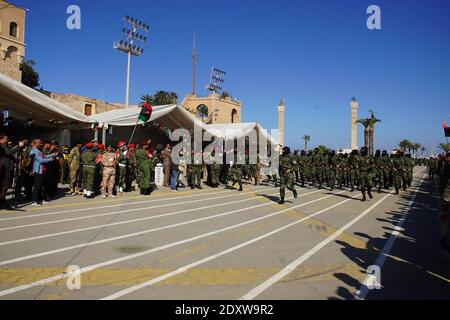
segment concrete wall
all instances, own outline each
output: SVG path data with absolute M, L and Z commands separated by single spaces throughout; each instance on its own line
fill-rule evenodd
M 113 104 L 97 99 L 95 99 L 74 94 L 61 94 L 52 92 L 48 92 L 47 95 L 52 98 L 70 107 L 74 110 L 79 112 L 85 114 L 86 105 L 92 105 L 92 114 L 96 114 L 118 109 L 123 109 L 124 107 L 120 105 Z
M 215 124 L 238 123 L 242 123 L 242 103 L 229 98 L 222 99 L 219 95 L 216 94 L 212 95 L 212 94 L 206 97 L 198 97 L 194 95 L 186 96 L 181 105 L 187 110 L 193 114 L 193 115 L 197 115 L 197 107 L 203 104 L 208 107 L 208 116 L 205 120 L 205 123 L 212 123 L 212 114 L 213 106 L 216 111 L 215 114 Z M 235 110 L 234 117 L 232 120 L 233 110 Z M 202 119 L 199 117 L 200 121 Z

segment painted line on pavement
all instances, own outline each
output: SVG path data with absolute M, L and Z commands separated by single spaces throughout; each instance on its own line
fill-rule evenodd
M 411 208 L 415 201 L 419 190 L 423 182 L 425 174 L 421 179 L 411 199 L 407 202 L 406 206 L 406 211 L 404 215 L 400 219 L 397 225 L 394 229 L 378 257 L 374 265 L 378 266 L 381 270 L 396 240 L 403 228 L 402 228 L 410 212 Z M 354 300 L 365 300 L 369 292 L 370 292 L 369 285 L 373 283 L 373 277 L 367 276 L 362 283 L 360 288 L 355 295 Z
M 88 227 L 81 228 L 65 231 L 26 238 L 1 242 L 0 241 L 0 246 L 3 246 L 13 244 L 20 243 L 28 241 L 37 240 L 74 233 L 86 231 L 93 230 L 100 228 L 121 225 L 131 223 L 144 221 L 156 219 L 158 218 L 171 216 L 183 213 L 186 213 L 195 211 L 234 204 L 243 202 L 252 201 L 258 198 L 249 198 L 247 199 L 233 201 L 200 207 L 167 213 L 148 217 L 128 220 L 105 224 L 96 225 Z M 220 199 L 221 197 L 217 198 L 211 198 L 210 200 Z M 274 188 L 272 188 L 265 190 L 260 191 L 268 191 Z M 249 193 L 241 193 L 243 196 Z M 152 209 L 150 207 L 146 209 Z M 309 193 L 303 194 L 308 195 Z
M 10 227 L 0 228 L 0 231 L 4 231 L 20 229 L 45 225 L 76 221 L 107 216 L 123 213 L 127 213 L 147 210 L 174 206 L 178 205 L 182 205 L 205 201 L 205 199 L 199 199 L 197 200 L 193 200 L 181 202 L 171 203 L 153 206 L 131 209 L 110 212 L 78 217 L 42 222 L 35 223 L 15 226 Z M 245 195 L 245 193 L 230 192 L 232 193 L 227 195 L 211 198 L 206 199 L 208 200 L 213 200 L 233 197 L 236 196 Z M 275 188 L 270 188 L 266 190 L 274 189 Z
M 298 205 L 294 207 L 253 219 L 240 223 L 209 232 L 182 240 L 174 242 L 161 246 L 141 252 L 118 258 L 81 268 L 80 270 L 80 274 L 87 272 L 106 266 L 133 259 L 174 247 L 212 236 L 221 233 L 241 227 L 249 224 L 267 219 L 293 209 L 311 204 L 335 196 L 333 195 L 344 193 L 345 191 L 336 193 Z M 62 273 L 62 274 L 57 275 L 43 279 L 27 284 L 15 287 L 0 291 L 0 297 L 4 296 L 35 287 L 40 286 L 69 277 L 69 274 Z M 272 204 L 271 202 L 251 207 L 244 208 L 223 214 L 222 215 L 248 210 L 254 208 Z
M 185 272 L 197 266 L 213 260 L 230 253 L 252 244 L 278 233 L 318 215 L 351 201 L 353 199 L 347 199 L 317 212 L 294 222 L 257 237 L 228 249 L 189 264 L 179 268 L 178 269 L 132 287 L 122 290 L 100 300 L 114 300 L 131 293 L 146 287 L 151 286 L 165 280 Z M 292 207 L 279 211 L 280 213 L 292 210 L 297 207 Z M 356 198 L 357 196 L 352 197 Z
M 205 193 L 197 192 L 194 194 L 185 196 L 165 198 L 148 200 L 128 203 L 124 203 L 112 205 L 108 205 L 95 207 L 82 208 L 53 212 L 23 216 L 6 218 L 0 218 L 0 222 L 5 221 L 18 220 L 22 219 L 37 218 L 44 216 L 55 215 L 75 212 L 86 211 L 90 211 L 100 209 L 105 209 L 124 206 L 125 205 L 131 205 L 144 204 L 169 200 L 185 199 L 207 195 L 212 195 L 226 193 L 231 193 L 235 191 L 231 190 L 225 190 L 218 192 L 213 192 Z M 121 199 L 115 199 L 111 201 L 126 200 L 133 200 L 136 198 L 123 198 Z M 258 186 L 254 188 L 262 188 L 266 186 Z M 252 189 L 249 191 L 260 191 Z M 79 205 L 79 203 L 73 205 Z M 153 196 L 158 196 L 157 194 Z

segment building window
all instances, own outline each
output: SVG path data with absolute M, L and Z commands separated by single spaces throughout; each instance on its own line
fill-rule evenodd
M 208 116 L 209 111 L 207 106 L 204 104 L 200 104 L 196 109 L 196 115 L 197 117 L 202 119 L 203 123 L 205 120 Z
M 12 46 L 8 47 L 6 54 L 6 58 L 10 58 L 15 54 L 17 54 L 18 50 L 16 47 Z
M 93 106 L 90 104 L 85 104 L 84 110 L 84 114 L 87 116 L 92 116 L 93 114 Z
M 233 109 L 231 115 L 231 123 L 235 123 L 237 120 L 238 113 L 236 109 Z
M 11 22 L 10 25 L 10 30 L 9 35 L 16 38 L 18 37 L 18 27 L 17 23 L 13 22 Z

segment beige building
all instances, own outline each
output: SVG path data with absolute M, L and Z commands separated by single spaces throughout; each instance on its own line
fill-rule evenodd
M 97 99 L 82 96 L 74 94 L 62 94 L 51 92 L 42 92 L 51 98 L 56 100 L 87 116 L 95 115 L 96 114 L 118 109 L 125 109 L 124 105 L 110 103 Z
M 27 10 L 16 6 L 4 0 L 0 0 L 0 72 L 7 75 L 17 81 L 21 81 L 20 67 L 20 63 L 22 63 L 25 56 L 25 18 Z
M 206 97 L 199 97 L 195 95 L 189 95 L 185 97 L 181 104 L 184 108 L 201 120 L 205 123 L 210 124 L 214 123 L 215 124 L 240 123 L 242 122 L 242 102 L 229 97 L 223 98 L 217 94 L 211 94 Z M 213 107 L 215 111 L 214 114 L 214 122 L 213 119 Z
M 284 99 L 281 99 L 278 106 L 278 144 L 282 146 L 284 146 L 285 140 L 284 142 L 285 134 L 285 109 L 286 111 L 285 103 Z
M 358 106 L 359 106 L 358 102 L 355 97 L 353 97 L 350 104 L 351 108 L 351 149 L 354 150 L 358 149 L 358 145 L 357 136 L 358 132 L 357 131 L 358 111 Z

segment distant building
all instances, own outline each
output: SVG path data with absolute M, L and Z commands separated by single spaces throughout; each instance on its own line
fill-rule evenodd
M 96 114 L 118 109 L 123 109 L 126 107 L 122 104 L 109 103 L 102 100 L 86 97 L 75 94 L 62 94 L 51 92 L 46 91 L 42 93 L 44 93 L 51 98 L 56 100 L 70 107 L 74 110 L 87 116 L 95 115 Z
M 195 95 L 189 95 L 185 97 L 181 104 L 184 108 L 201 120 L 205 123 L 209 124 L 213 123 L 212 119 L 213 113 L 213 107 L 215 111 L 214 115 L 215 117 L 214 124 L 241 123 L 242 121 L 242 102 L 231 98 L 232 97 L 222 97 L 217 94 L 211 94 L 206 97 L 199 97 Z
M 17 81 L 21 81 L 20 65 L 23 61 L 25 56 L 25 18 L 27 10 L 16 6 L 4 0 L 0 0 L 0 73 L 6 74 L 8 76 Z

